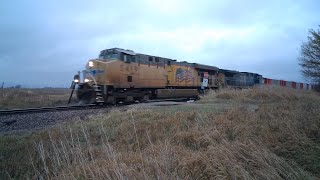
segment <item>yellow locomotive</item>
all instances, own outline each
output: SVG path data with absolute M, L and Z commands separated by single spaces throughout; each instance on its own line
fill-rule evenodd
M 200 92 L 206 89 L 217 89 L 220 85 L 217 67 L 198 64 L 197 63 L 179 62 L 172 59 L 149 55 L 136 53 L 133 51 L 116 48 L 102 50 L 98 59 L 89 60 L 84 71 L 80 72 L 74 77 L 73 88 L 77 86 L 76 93 L 78 98 L 81 102 L 86 104 L 97 103 L 102 103 L 113 104 L 122 101 L 122 102 L 145 101 L 149 99 L 166 98 L 197 98 Z

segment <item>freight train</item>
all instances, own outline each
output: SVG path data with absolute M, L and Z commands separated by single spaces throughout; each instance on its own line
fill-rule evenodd
M 209 89 L 217 89 L 225 87 L 241 88 L 245 88 L 263 84 L 284 86 L 293 88 L 308 89 L 312 89 L 309 84 L 298 83 L 280 80 L 267 79 L 256 73 L 233 71 L 234 70 L 219 69 L 218 67 L 195 63 L 191 63 L 184 61 L 179 61 L 162 57 L 136 53 L 131 50 L 127 50 L 119 48 L 103 49 L 98 58 L 89 60 L 86 65 L 86 69 L 75 75 L 71 88 L 76 90 L 76 94 L 81 103 L 88 104 L 96 103 L 101 104 L 115 104 L 119 102 L 132 102 L 137 101 L 142 102 L 150 99 L 173 98 L 198 98 L 199 94 L 203 93 Z

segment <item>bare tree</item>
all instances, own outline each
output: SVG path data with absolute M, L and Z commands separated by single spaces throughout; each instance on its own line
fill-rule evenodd
M 318 84 L 319 86 L 320 82 L 320 30 L 314 31 L 316 30 L 311 29 L 309 32 L 308 41 L 303 43 L 301 46 L 301 54 L 299 58 L 300 63 L 299 63 L 302 68 L 302 74 L 308 79 L 314 83 Z

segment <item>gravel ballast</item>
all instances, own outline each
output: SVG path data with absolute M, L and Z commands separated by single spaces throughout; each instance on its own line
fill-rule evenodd
M 59 123 L 63 123 L 70 122 L 76 120 L 87 120 L 89 116 L 98 115 L 104 113 L 106 113 L 111 110 L 108 108 L 100 108 L 98 109 L 88 109 L 70 110 L 56 111 L 38 112 L 26 113 L 14 114 L 0 115 L 0 134 L 12 134 L 30 132 L 37 130 L 39 130 L 55 125 Z
M 19 134 L 29 132 L 33 132 L 38 130 L 42 130 L 58 124 L 74 122 L 75 124 L 77 120 L 89 120 L 89 116 L 94 116 L 98 115 L 105 114 L 115 109 L 122 111 L 125 111 L 129 108 L 144 108 L 152 106 L 169 106 L 186 104 L 186 102 L 174 102 L 166 101 L 164 102 L 155 102 L 143 103 L 125 106 L 118 106 L 102 108 L 73 109 L 65 110 L 54 111 L 34 112 L 27 113 L 9 114 L 0 114 L 0 135 L 7 134 Z

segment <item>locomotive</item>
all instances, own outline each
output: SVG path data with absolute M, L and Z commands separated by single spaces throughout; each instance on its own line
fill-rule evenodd
M 200 92 L 206 89 L 215 89 L 219 88 L 219 84 L 218 67 L 210 66 L 194 63 L 182 62 L 178 62 L 172 59 L 136 53 L 134 51 L 117 48 L 112 48 L 101 51 L 98 59 L 89 60 L 85 70 L 75 76 L 74 81 L 78 87 L 76 93 L 78 98 L 84 103 L 102 103 L 113 104 L 120 102 L 146 101 L 150 99 L 167 98 L 197 98 Z M 84 77 L 80 80 L 80 74 Z
M 260 75 L 255 73 L 234 71 L 230 70 L 220 69 L 218 67 L 183 61 L 179 62 L 172 59 L 144 54 L 136 53 L 131 50 L 127 50 L 119 48 L 104 49 L 100 53 L 99 58 L 88 60 L 85 70 L 75 75 L 71 88 L 76 90 L 76 95 L 82 104 L 115 104 L 119 102 L 132 102 L 136 101 L 143 102 L 151 99 L 184 98 L 193 98 L 197 99 L 200 94 L 210 89 L 218 89 L 224 87 L 232 87 L 239 88 L 250 87 L 259 84 L 269 84 L 268 79 L 264 78 Z

